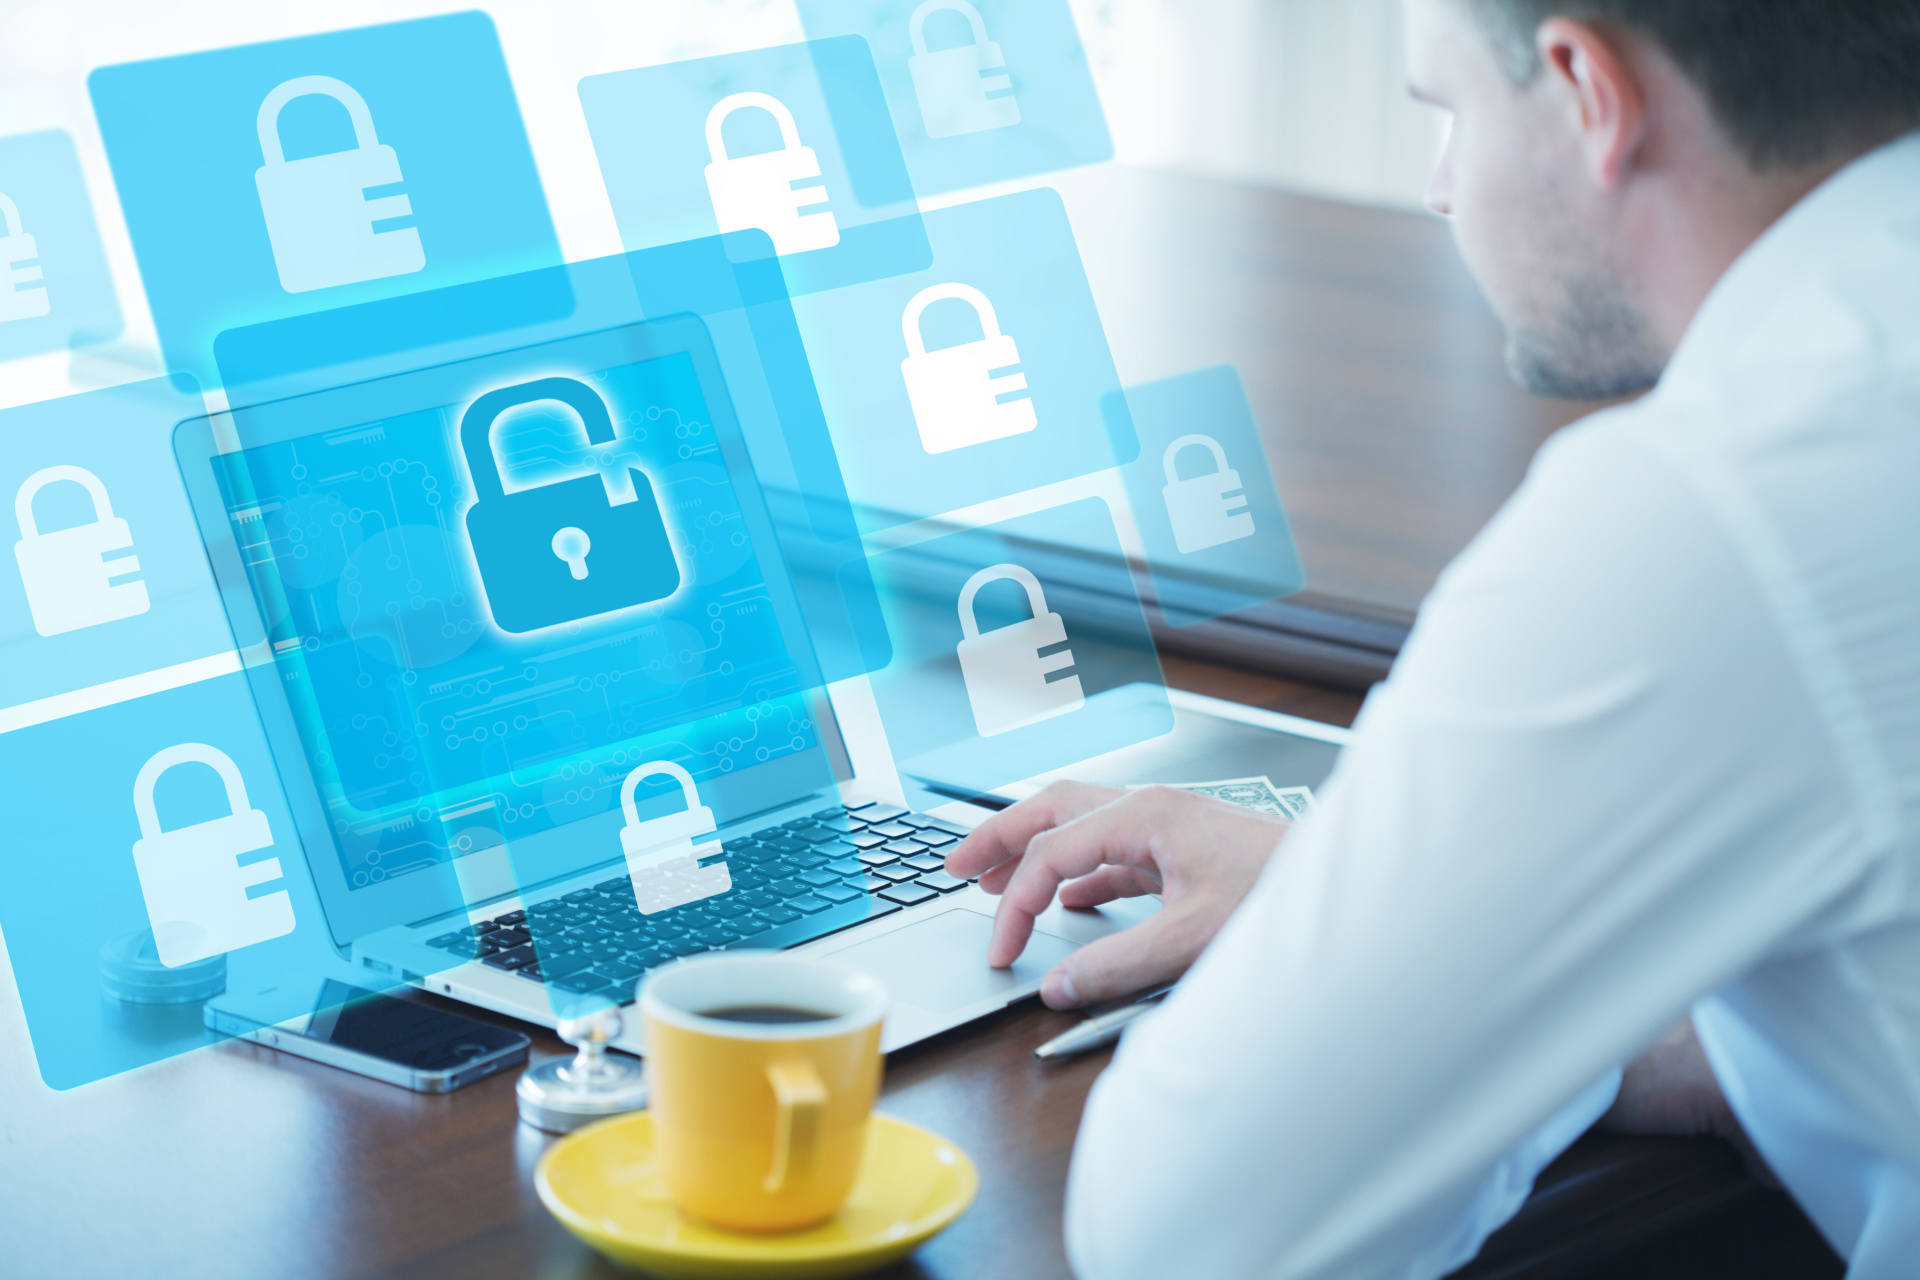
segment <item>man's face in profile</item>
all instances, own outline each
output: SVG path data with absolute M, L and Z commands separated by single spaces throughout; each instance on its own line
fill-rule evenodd
M 1466 0 L 1404 0 L 1409 70 L 1414 94 L 1451 114 L 1449 140 L 1435 168 L 1427 199 L 1434 210 L 1451 217 L 1462 254 L 1508 331 L 1508 364 L 1516 380 L 1535 393 L 1572 398 L 1600 398 L 1641 390 L 1656 382 L 1668 355 L 1634 297 L 1624 247 L 1630 230 L 1617 193 L 1601 189 L 1585 167 L 1574 108 L 1544 72 L 1517 86 L 1498 61 L 1492 41 Z

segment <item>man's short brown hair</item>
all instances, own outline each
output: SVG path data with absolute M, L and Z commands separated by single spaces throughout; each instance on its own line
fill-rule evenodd
M 1506 72 L 1519 84 L 1529 83 L 1541 70 L 1534 36 L 1542 20 L 1555 16 L 1629 29 L 1655 39 L 1705 94 L 1722 129 L 1756 169 L 1817 163 L 1843 158 L 1920 127 L 1920 0 L 1463 0 L 1486 27 Z

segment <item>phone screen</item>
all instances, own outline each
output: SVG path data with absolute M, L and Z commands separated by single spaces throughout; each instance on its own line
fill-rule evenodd
M 451 1071 L 487 1054 L 519 1045 L 524 1039 L 519 1033 L 408 1001 L 398 999 L 329 979 L 319 984 L 312 1012 L 281 1023 L 280 1030 L 422 1071 Z

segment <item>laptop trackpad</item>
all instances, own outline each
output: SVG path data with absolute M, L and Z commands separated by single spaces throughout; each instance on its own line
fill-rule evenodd
M 955 909 L 872 940 L 831 953 L 832 960 L 846 962 L 871 974 L 886 986 L 896 1002 L 937 1014 L 947 1014 L 1007 994 L 1019 986 L 1035 984 L 1049 969 L 1077 949 L 1076 944 L 1043 932 L 1034 932 L 1020 958 L 1009 969 L 993 969 L 987 963 L 986 952 L 993 925 L 992 917 L 964 908 Z

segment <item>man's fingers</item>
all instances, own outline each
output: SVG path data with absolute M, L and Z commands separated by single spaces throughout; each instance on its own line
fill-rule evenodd
M 1161 885 L 1158 878 L 1142 870 L 1126 866 L 1107 865 L 1088 875 L 1062 885 L 1058 892 L 1059 903 L 1071 909 L 1086 909 L 1120 898 L 1140 896 L 1160 892 Z
M 1112 789 L 1071 782 L 1053 783 L 1039 793 L 985 820 L 946 856 L 946 873 L 962 879 L 980 878 L 984 887 L 989 886 L 988 871 L 1021 856 L 1033 836 L 1082 815 L 1124 793 Z M 1005 877 L 998 877 L 1003 888 Z
M 1154 843 L 1172 833 L 1180 803 L 1171 804 L 1151 790 L 1107 793 L 1116 798 L 1052 829 L 1033 834 L 1003 892 L 989 949 L 989 963 L 996 967 L 1009 966 L 1024 948 L 1035 918 L 1051 904 L 1062 882 L 1089 876 L 1106 863 L 1150 867 Z M 1195 803 L 1207 803 L 1183 791 L 1173 795 Z
M 1171 944 L 1170 933 L 1181 932 L 1170 926 L 1165 909 L 1136 926 L 1085 945 L 1062 961 L 1042 982 L 1042 1001 L 1054 1008 L 1071 1008 L 1113 999 L 1178 980 L 1195 958 L 1186 947 Z

